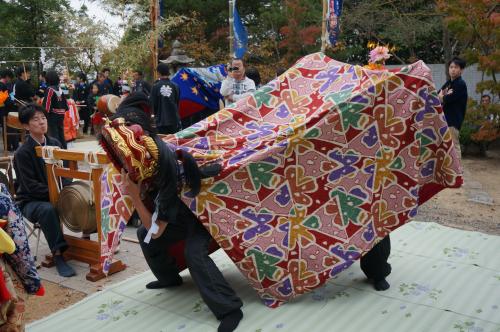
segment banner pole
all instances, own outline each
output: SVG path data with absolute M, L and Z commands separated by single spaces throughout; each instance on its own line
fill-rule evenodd
M 327 1 L 329 0 L 322 0 L 323 4 L 322 24 L 321 46 L 321 53 L 324 53 L 326 48 L 326 27 L 327 17 L 326 19 L 327 12 L 327 8 L 328 4 Z
M 234 0 L 229 0 L 229 47 L 229 56 L 231 60 L 234 56 Z

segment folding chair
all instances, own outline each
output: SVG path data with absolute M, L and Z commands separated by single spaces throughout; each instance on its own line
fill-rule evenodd
M 37 266 L 38 269 L 39 265 L 40 264 L 37 264 L 38 253 L 40 241 L 41 237 L 40 238 L 41 232 L 41 227 L 39 223 L 38 222 L 34 223 L 33 223 L 23 216 L 23 219 L 26 227 L 29 233 L 28 236 L 28 240 L 33 234 L 36 238 L 36 247 L 34 256 L 34 260 Z

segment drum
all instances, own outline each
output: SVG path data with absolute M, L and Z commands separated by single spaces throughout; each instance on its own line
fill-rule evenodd
M 97 107 L 98 111 L 106 115 L 106 116 L 110 116 L 116 113 L 116 110 L 121 102 L 121 98 L 117 96 L 111 94 L 100 96 L 97 102 Z
M 9 112 L 7 116 L 7 126 L 10 127 L 18 129 L 24 129 L 22 125 L 19 120 L 19 116 L 17 112 Z
M 81 181 L 76 181 L 71 184 L 63 188 L 60 193 L 59 199 L 57 203 L 57 208 L 61 222 L 70 230 L 74 232 L 82 232 L 85 234 L 95 233 L 97 229 L 95 206 L 92 200 L 92 195 L 90 186 L 87 182 Z

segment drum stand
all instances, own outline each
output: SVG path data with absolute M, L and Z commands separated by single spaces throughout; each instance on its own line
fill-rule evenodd
M 101 208 L 100 204 L 101 200 L 101 176 L 103 172 L 102 168 L 93 167 L 88 171 L 78 169 L 78 161 L 82 162 L 86 160 L 86 154 L 81 152 L 62 150 L 53 150 L 52 160 L 46 160 L 46 167 L 50 200 L 54 207 L 57 203 L 59 196 L 57 181 L 61 177 L 84 180 L 87 181 L 91 180 L 93 184 L 97 230 L 98 238 L 97 242 L 89 239 L 81 238 L 66 234 L 64 236 L 69 248 L 64 253 L 65 259 L 73 259 L 88 263 L 90 267 L 90 271 L 86 275 L 87 280 L 94 282 L 106 277 L 102 270 L 100 259 L 101 255 Z M 119 260 L 115 260 L 112 264 L 108 274 L 112 274 L 124 270 L 127 266 Z M 93 165 L 101 164 L 104 168 L 109 162 L 105 153 L 99 153 L 96 160 L 92 160 Z M 43 267 L 52 267 L 54 264 L 52 255 L 47 255 L 45 260 L 41 263 Z M 61 167 L 52 162 L 61 160 L 69 161 L 69 167 Z M 36 147 L 37 156 L 43 157 L 42 147 Z
M 8 155 L 9 154 L 8 147 L 8 137 L 11 136 L 20 136 L 21 143 L 24 143 L 25 135 L 26 135 L 26 131 L 21 125 L 18 120 L 17 123 L 12 123 L 11 119 L 7 116 L 3 116 L 3 126 L 2 131 L 3 135 L 3 139 L 4 155 Z M 12 128 L 16 129 L 20 131 L 20 133 L 8 133 L 8 129 L 6 128 Z

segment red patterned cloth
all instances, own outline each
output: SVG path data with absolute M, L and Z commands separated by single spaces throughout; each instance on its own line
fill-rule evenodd
M 268 306 L 273 307 L 320 286 L 352 264 L 390 232 L 403 225 L 416 215 L 418 206 L 444 188 L 456 188 L 462 184 L 461 169 L 432 79 L 430 69 L 421 61 L 396 71 L 375 71 L 338 62 L 318 53 L 304 57 L 285 73 L 253 94 L 174 136 L 166 136 L 165 141 L 190 151 L 202 165 L 215 159 L 223 164 L 223 172 L 216 178 L 205 180 L 200 194 L 194 199 L 185 191 L 182 198 L 229 256 Z M 103 196 L 109 210 L 116 206 L 117 196 L 112 190 Z M 117 185 L 107 176 L 107 188 Z M 103 258 L 104 263 L 110 259 L 109 255 Z

